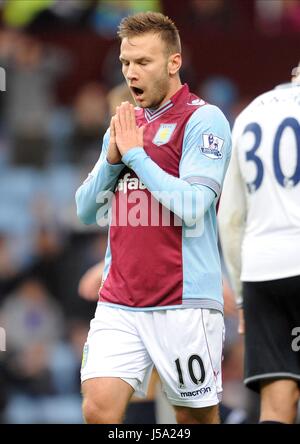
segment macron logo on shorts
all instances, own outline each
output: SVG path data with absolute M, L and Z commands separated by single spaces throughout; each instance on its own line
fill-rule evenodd
M 205 387 L 191 392 L 181 392 L 180 394 L 182 398 L 187 397 L 194 397 L 199 395 L 203 395 L 207 393 L 211 392 L 211 388 L 209 387 Z

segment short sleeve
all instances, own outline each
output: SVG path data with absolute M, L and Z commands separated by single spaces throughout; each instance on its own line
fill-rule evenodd
M 223 182 L 230 158 L 231 152 L 231 136 L 229 123 L 220 109 L 212 105 L 205 105 L 194 112 L 186 125 L 183 142 L 182 155 L 179 168 L 180 178 L 192 184 L 198 184 L 206 186 L 213 190 L 218 198 L 220 194 Z

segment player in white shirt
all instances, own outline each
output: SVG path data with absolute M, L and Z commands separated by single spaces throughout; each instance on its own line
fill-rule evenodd
M 300 353 L 293 345 L 293 331 L 300 323 L 300 123 L 300 65 L 292 82 L 278 87 L 257 97 L 237 118 L 233 130 L 233 153 L 225 181 L 218 214 L 221 242 L 225 260 L 240 310 L 240 320 L 239 331 L 245 334 L 245 385 L 261 394 L 260 422 L 272 422 L 293 423 L 296 418 L 300 379 Z

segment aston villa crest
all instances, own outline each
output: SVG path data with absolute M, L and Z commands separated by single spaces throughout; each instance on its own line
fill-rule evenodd
M 174 131 L 176 127 L 176 124 L 161 124 L 153 140 L 153 143 L 158 146 L 164 145 L 165 144 L 169 142 Z

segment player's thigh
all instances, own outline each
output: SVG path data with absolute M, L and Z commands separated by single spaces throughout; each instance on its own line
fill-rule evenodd
M 297 407 L 300 396 L 299 386 L 297 381 L 290 379 L 283 379 L 281 380 L 266 380 L 261 382 L 261 420 L 276 420 L 288 423 L 294 423 L 297 413 Z
M 219 403 L 222 390 L 221 373 L 221 367 L 224 332 L 224 324 L 223 315 L 219 311 L 206 309 L 176 309 L 159 311 L 151 313 L 143 313 L 140 318 L 139 328 L 140 334 L 159 374 L 164 390 L 170 403 L 175 406 L 198 408 L 210 407 Z
M 100 415 L 103 419 L 107 418 L 113 422 L 121 421 L 125 413 L 128 404 L 133 394 L 134 390 L 131 385 L 120 378 L 99 377 L 86 380 L 82 383 L 83 407 L 83 414 L 90 422 L 97 422 L 97 419 Z
M 182 424 L 220 424 L 219 408 L 218 404 L 210 407 L 196 408 L 184 407 L 174 406 L 176 417 L 177 423 Z
M 266 405 L 266 407 L 273 407 L 276 409 L 286 409 L 288 405 L 295 405 L 299 402 L 300 392 L 299 386 L 297 382 L 291 379 L 282 379 L 280 380 L 267 380 L 261 382 L 261 395 L 262 403 Z

